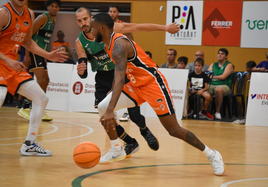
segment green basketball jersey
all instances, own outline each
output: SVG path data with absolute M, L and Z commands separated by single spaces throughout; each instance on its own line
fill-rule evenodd
M 91 63 L 91 68 L 93 72 L 98 71 L 96 70 L 103 71 L 109 71 L 114 69 L 115 67 L 114 63 L 113 62 L 110 58 L 108 54 L 104 51 L 104 43 L 100 43 L 93 41 L 89 40 L 86 35 L 82 32 L 81 32 L 78 37 L 81 44 L 86 54 L 88 59 Z
M 47 18 L 47 22 L 33 35 L 32 39 L 36 42 L 38 46 L 45 50 L 47 50 L 48 45 L 50 42 L 51 37 L 55 26 L 55 17 L 51 23 L 48 13 L 43 13 Z

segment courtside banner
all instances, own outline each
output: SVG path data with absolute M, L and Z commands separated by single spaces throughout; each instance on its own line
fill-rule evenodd
M 243 1 L 204 1 L 204 13 L 203 32 L 202 45 L 210 45 L 231 46 L 239 46 L 240 44 L 241 27 L 242 9 Z
M 67 111 L 68 111 L 69 100 L 70 92 L 70 84 L 72 77 L 73 67 L 74 66 L 70 64 L 54 63 L 47 63 L 48 73 L 50 81 L 48 85 L 46 95 L 48 96 L 49 100 L 46 109 L 54 110 Z
M 255 73 L 257 72 L 253 73 L 252 74 L 250 82 L 250 87 L 248 97 L 248 102 L 246 120 L 246 125 L 264 126 L 268 126 L 268 87 L 264 84 L 266 83 L 262 84 L 260 83 L 263 82 L 268 79 L 268 73 Z
M 268 48 L 268 11 L 267 13 L 268 6 L 268 2 L 266 1 L 256 1 L 252 2 L 243 2 L 242 26 L 241 39 L 241 47 L 248 48 Z
M 98 110 L 94 108 L 95 95 L 95 76 L 96 72 L 92 72 L 90 66 L 90 64 L 88 64 L 88 74 L 87 78 L 83 79 L 80 78 L 77 72 L 77 65 L 74 66 L 73 71 L 70 75 L 72 77 L 70 91 L 69 107 L 69 111 L 72 112 L 98 112 Z
M 166 24 L 170 24 L 174 22 L 176 22 L 181 25 L 180 26 L 180 30 L 178 33 L 172 34 L 166 32 L 165 43 L 167 45 L 201 45 L 202 33 L 203 1 L 167 1 L 167 7 Z

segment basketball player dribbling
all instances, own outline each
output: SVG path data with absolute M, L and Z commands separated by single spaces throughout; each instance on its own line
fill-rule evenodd
M 9 0 L 11 1 L 0 7 L 0 32 L 1 30 L 0 39 L 0 107 L 2 105 L 8 90 L 13 95 L 18 93 L 32 100 L 33 102 L 29 125 L 28 133 L 25 141 L 22 145 L 20 151 L 21 154 L 27 156 L 51 156 L 52 152 L 44 149 L 38 145 L 36 140 L 43 113 L 48 101 L 48 99 L 44 92 L 33 78 L 24 70 L 25 66 L 21 63 L 17 61 L 17 54 L 22 44 L 27 49 L 39 55 L 47 58 L 53 61 L 58 61 L 63 62 L 67 58 L 66 53 L 53 52 L 49 53 L 41 48 L 31 39 L 34 15 L 33 11 L 23 4 L 26 2 L 23 0 Z
M 55 16 L 56 16 L 59 10 L 61 4 L 60 0 L 46 0 L 46 7 L 48 11 L 40 15 L 34 20 L 33 25 L 33 34 L 32 39 L 36 42 L 38 46 L 47 51 L 47 50 L 56 22 Z M 47 59 L 36 54 L 29 52 L 27 49 L 26 52 L 24 63 L 28 68 L 28 71 L 34 73 L 36 77 L 38 83 L 45 93 L 49 82 L 49 79 L 47 69 Z M 18 113 L 20 116 L 28 120 L 30 115 L 30 105 L 31 101 L 25 99 L 25 103 Z M 42 120 L 45 121 L 51 121 L 54 119 L 50 117 L 44 112 Z
M 108 92 L 112 89 L 112 85 L 114 77 L 114 64 L 107 54 L 104 50 L 104 44 L 96 42 L 94 37 L 91 32 L 90 25 L 91 14 L 90 10 L 82 7 L 76 11 L 76 19 L 77 23 L 82 31 L 79 36 L 75 43 L 76 51 L 78 55 L 78 62 L 77 71 L 81 78 L 85 78 L 87 75 L 86 67 L 87 67 L 85 62 L 90 61 L 92 72 L 96 71 L 97 73 L 95 77 L 96 84 L 95 86 L 96 90 L 95 95 L 95 107 L 97 108 L 98 104 L 105 98 Z M 154 136 L 146 125 L 145 118 L 140 113 L 140 107 L 136 107 L 128 109 L 130 116 L 131 120 L 140 127 L 140 132 L 147 142 L 149 146 L 152 150 L 158 150 L 159 146 L 158 140 Z M 174 23 L 167 26 L 162 25 L 150 24 L 129 24 L 122 23 L 114 25 L 117 31 L 120 29 L 121 32 L 124 32 L 126 28 L 132 27 L 127 31 L 132 31 L 163 30 L 167 29 L 171 33 L 175 33 L 179 31 L 178 25 Z M 137 141 L 126 133 L 122 126 L 116 125 L 116 130 L 119 137 L 126 143 L 125 150 L 127 157 L 130 157 L 131 155 L 139 150 L 139 145 Z
M 102 155 L 100 162 L 107 163 L 124 159 L 126 155 L 118 138 L 115 129 L 116 123 L 114 117 L 114 111 L 122 108 L 138 106 L 147 101 L 155 111 L 161 123 L 171 136 L 175 137 L 184 141 L 203 152 L 210 162 L 214 169 L 214 173 L 217 175 L 222 175 L 225 170 L 221 155 L 218 151 L 209 148 L 205 145 L 191 132 L 181 127 L 178 123 L 175 115 L 175 111 L 172 98 L 166 79 L 158 69 L 155 64 L 137 44 L 126 37 L 122 34 L 113 32 L 114 22 L 108 14 L 104 13 L 101 13 L 94 16 L 91 21 L 91 26 L 93 34 L 96 38 L 97 43 L 103 41 L 106 45 L 105 49 L 115 64 L 115 80 L 113 90 L 99 105 L 98 109 L 101 117 L 100 119 L 111 141 L 112 147 L 109 151 Z M 125 85 L 125 73 L 130 81 L 130 82 Z

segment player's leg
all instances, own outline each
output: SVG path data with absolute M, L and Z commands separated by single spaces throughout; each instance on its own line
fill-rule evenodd
M 109 125 L 109 129 L 106 131 L 110 139 L 111 143 L 111 149 L 104 153 L 101 158 L 99 162 L 101 164 L 111 163 L 112 162 L 122 160 L 126 157 L 126 153 L 124 150 L 118 137 L 116 129 L 114 129 L 110 126 Z M 136 103 L 128 97 L 123 93 L 121 93 L 114 111 L 116 111 L 123 108 L 134 107 L 136 106 Z M 104 98 L 100 104 L 99 102 L 98 108 L 100 117 L 102 117 L 105 113 L 106 111 L 112 96 L 112 92 L 111 92 Z M 116 122 L 114 119 L 114 124 L 116 127 Z
M 149 147 L 153 150 L 155 150 L 155 151 L 159 149 L 159 143 L 156 137 L 154 136 L 146 125 L 145 117 L 142 114 L 141 116 L 140 107 L 135 107 L 133 108 L 128 108 L 128 112 L 131 120 L 132 121 L 140 128 L 141 135 L 144 137 L 147 142 Z M 129 145 L 127 150 L 125 149 L 127 154 L 131 151 L 126 151 L 132 149 L 131 145 Z
M 114 70 L 109 70 L 111 71 L 97 71 L 97 73 L 95 77 L 95 83 L 96 81 L 95 88 L 96 92 L 95 93 L 95 102 L 94 104 L 95 108 L 98 108 L 98 104 L 104 99 L 111 90 L 113 82 L 114 76 Z M 131 155 L 139 150 L 139 146 L 138 142 L 127 133 L 125 131 L 123 127 L 118 123 L 117 122 L 116 130 L 118 137 L 125 142 L 125 150 L 127 154 L 127 157 L 130 157 Z M 115 111 L 115 119 L 117 119 L 117 116 Z
M 139 90 L 140 96 L 141 97 L 148 102 L 155 111 L 159 118 L 162 124 L 171 136 L 175 137 L 184 141 L 198 149 L 204 153 L 210 161 L 214 169 L 215 174 L 220 175 L 224 174 L 224 164 L 221 157 L 220 153 L 214 150 L 210 149 L 206 146 L 191 132 L 181 127 L 178 123 L 175 114 L 175 109 L 173 103 L 172 97 L 166 79 L 159 72 L 159 76 L 157 80 L 144 87 Z
M 29 124 L 29 127 L 26 139 L 21 148 L 20 151 L 21 154 L 27 156 L 50 156 L 53 154 L 49 151 L 44 149 L 37 144 L 36 140 L 38 132 L 39 127 L 41 123 L 44 111 L 47 104 L 48 100 L 47 96 L 37 83 L 33 80 L 26 82 L 22 84 L 18 90 L 18 93 L 32 100 L 32 107 Z
M 0 85 L 0 108 L 2 106 L 4 101 L 6 97 L 7 91 L 7 87 L 4 85 Z
M 204 106 L 202 112 L 202 113 L 207 119 L 212 120 L 215 118 L 209 113 L 208 107 L 212 99 L 211 95 L 206 91 L 204 92 L 203 92 L 202 96 L 203 96 L 205 100 L 204 102 Z

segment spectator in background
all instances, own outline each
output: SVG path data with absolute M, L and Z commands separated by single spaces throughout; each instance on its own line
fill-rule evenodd
M 161 65 L 160 68 L 168 68 L 177 69 L 178 67 L 177 63 L 175 62 L 177 55 L 177 51 L 174 49 L 169 49 L 167 52 L 167 60 L 168 62 Z
M 57 36 L 58 40 L 53 42 L 52 44 L 52 48 L 51 51 L 57 50 L 58 49 L 63 45 L 70 47 L 70 43 L 65 41 L 64 40 L 65 35 L 63 31 L 61 30 L 60 29 L 57 33 Z
M 179 57 L 177 61 L 178 61 L 178 69 L 185 69 L 188 62 L 188 58 L 184 56 L 180 57 Z
M 209 78 L 207 74 L 201 71 L 204 65 L 204 60 L 201 58 L 196 58 L 194 64 L 195 62 L 195 71 L 191 72 L 188 77 L 189 79 L 188 86 L 189 92 L 190 94 L 201 95 L 203 96 L 205 100 L 204 103 L 204 107 L 201 103 L 201 111 L 199 114 L 200 117 L 204 117 L 208 119 L 208 120 L 212 120 L 215 118 L 209 113 L 208 108 L 208 107 L 212 99 L 211 95 L 207 92 L 208 88 Z M 188 113 L 192 113 L 192 111 L 194 104 L 192 99 L 191 96 L 189 102 L 190 100 L 189 110 L 190 112 Z
M 233 65 L 227 60 L 228 56 L 228 50 L 224 48 L 222 48 L 218 50 L 218 54 L 217 59 L 218 57 L 218 62 L 212 63 L 209 68 L 208 71 L 213 71 L 214 75 L 213 79 L 209 88 L 209 93 L 212 95 L 216 94 L 215 95 L 215 99 L 216 109 L 215 118 L 217 119 L 221 119 L 220 109 L 222 104 L 223 98 L 223 96 L 228 96 L 231 92 L 231 91 L 229 83 L 229 78 L 234 69 Z
M 247 80 L 250 80 L 251 78 L 251 74 L 253 69 L 256 65 L 255 61 L 248 61 L 246 64 L 246 71 L 248 72 L 247 76 Z
M 202 58 L 204 61 L 204 52 L 200 50 L 196 52 L 195 55 L 195 59 L 200 58 Z M 189 69 L 189 72 L 191 72 L 195 70 L 195 67 L 194 62 L 190 62 L 192 63 L 187 64 L 186 69 Z M 208 71 L 209 66 L 205 64 L 204 65 L 202 69 L 203 72 Z
M 261 62 L 255 67 L 251 70 L 254 72 L 267 72 L 268 70 L 268 51 L 266 53 L 266 58 L 267 60 L 265 60 Z
M 65 45 L 61 45 L 63 46 L 60 46 L 59 51 L 62 52 L 66 52 L 68 57 L 68 59 L 62 63 L 71 64 L 75 64 L 75 62 L 73 60 L 73 56 L 71 51 L 69 47 Z
M 145 51 L 145 52 L 152 60 L 152 53 L 149 51 Z
M 122 23 L 125 21 L 119 20 L 118 16 L 119 18 L 119 14 L 120 12 L 118 7 L 113 5 L 110 5 L 108 13 L 112 18 L 113 19 L 115 23 Z M 122 33 L 125 35 L 130 39 L 134 41 L 134 38 L 132 33 Z

